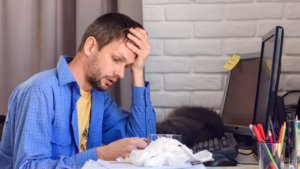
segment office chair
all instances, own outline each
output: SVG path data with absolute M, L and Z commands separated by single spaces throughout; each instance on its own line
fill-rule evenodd
M 3 133 L 2 129 L 3 130 L 6 117 L 7 116 L 1 115 L 0 116 L 0 143 L 2 139 L 2 131 Z
M 0 124 L 4 125 L 4 124 L 6 117 L 7 116 L 1 115 L 0 116 Z

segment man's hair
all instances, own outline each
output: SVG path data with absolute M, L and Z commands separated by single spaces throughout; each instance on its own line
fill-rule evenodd
M 78 50 L 79 51 L 82 49 L 87 39 L 87 38 L 91 36 L 95 38 L 98 44 L 98 50 L 99 50 L 106 45 L 115 40 L 117 40 L 121 38 L 127 38 L 127 34 L 130 33 L 128 28 L 134 28 L 139 27 L 143 29 L 144 29 L 142 25 L 137 22 L 133 20 L 129 17 L 123 14 L 117 13 L 108 13 L 97 18 L 86 30 L 82 38 L 81 43 Z

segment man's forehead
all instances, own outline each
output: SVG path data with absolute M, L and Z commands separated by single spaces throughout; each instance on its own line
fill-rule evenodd
M 135 44 L 130 40 L 132 42 L 129 42 L 129 39 L 127 38 L 122 38 L 118 40 L 117 40 L 111 43 L 114 43 L 114 47 L 115 46 L 117 50 L 113 51 L 114 55 L 118 56 L 124 61 L 128 63 L 128 64 L 133 63 L 136 58 L 136 54 L 130 49 L 128 48 L 126 44 L 127 42 L 131 43 Z
M 136 58 L 136 56 L 135 58 L 136 54 L 132 52 L 134 55 L 131 56 L 130 54 L 128 57 L 126 57 L 128 54 L 124 56 L 123 53 L 116 51 L 114 54 L 121 58 L 122 61 L 126 63 L 130 64 L 134 62 Z M 130 50 L 129 47 L 128 49 Z M 133 56 L 135 57 L 132 57 Z

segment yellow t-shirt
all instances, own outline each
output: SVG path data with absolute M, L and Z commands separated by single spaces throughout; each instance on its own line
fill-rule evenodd
M 82 152 L 86 150 L 87 144 L 88 135 L 89 129 L 90 116 L 91 104 L 91 96 L 90 92 L 86 92 L 81 89 L 80 90 L 81 96 L 77 102 L 77 107 L 78 123 L 79 141 L 79 152 Z

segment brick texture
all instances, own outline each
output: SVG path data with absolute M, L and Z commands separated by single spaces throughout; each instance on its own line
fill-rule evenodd
M 199 92 L 195 92 L 192 96 L 192 105 L 199 106 L 201 106 L 213 108 L 220 108 L 222 104 L 223 96 L 223 92 L 202 92 L 204 93 Z
M 151 47 L 150 55 L 159 55 L 163 54 L 163 42 L 161 41 L 153 40 L 149 40 L 149 43 Z
M 188 6 L 180 6 L 170 7 L 166 8 L 166 20 L 171 20 L 175 21 L 182 20 L 221 20 L 222 18 L 222 10 L 221 6 L 208 6 L 190 5 Z
M 185 3 L 190 3 L 191 0 L 143 0 L 143 4 L 173 4 L 180 3 L 178 4 Z
M 233 3 L 248 2 L 253 2 L 253 0 L 195 0 L 196 3 L 215 3 L 220 2 L 229 3 Z
M 190 100 L 191 94 L 187 92 L 174 93 L 170 92 L 153 92 L 151 93 L 151 97 L 152 105 L 155 107 L 178 107 L 186 105 L 190 105 Z
M 170 72 L 185 73 L 190 72 L 191 66 L 190 62 L 191 62 L 189 58 L 169 58 L 153 57 L 149 57 L 147 60 L 145 67 L 145 72 L 148 73 L 154 73 L 152 72 L 161 73 L 166 73 Z
M 195 58 L 193 61 L 193 72 L 199 73 L 218 72 L 227 72 L 229 71 L 223 68 L 223 67 L 225 64 L 229 59 L 230 58 L 208 58 L 210 59 L 202 58 Z
M 289 3 L 286 5 L 286 10 L 288 20 L 289 19 L 300 19 L 300 4 L 298 3 Z
M 250 37 L 255 35 L 255 30 L 254 23 L 252 22 L 229 22 L 227 23 L 199 23 L 195 24 L 195 37 L 201 37 L 199 38 L 206 37 L 219 37 L 217 38 L 224 37 Z
M 149 23 L 151 22 L 143 24 L 145 29 L 146 29 L 148 34 L 148 38 L 190 38 L 191 34 L 191 25 L 188 23 Z
M 222 76 L 218 75 L 211 76 L 195 75 L 165 75 L 165 90 L 221 90 L 222 86 Z
M 163 81 L 163 76 L 159 74 L 146 74 L 145 76 L 145 80 L 150 82 L 150 90 L 160 90 L 162 89 Z
M 163 8 L 161 7 L 144 7 L 143 10 L 143 20 L 146 21 L 160 21 L 162 20 L 164 16 L 163 15 Z
M 300 76 L 298 75 L 287 75 L 286 78 L 286 88 L 288 91 L 291 90 L 300 90 L 300 84 L 299 86 L 300 82 Z
M 227 40 L 226 43 L 226 54 L 242 54 L 251 53 L 260 52 L 261 48 L 261 44 L 262 40 L 260 39 L 241 39 L 243 40 L 238 39 L 236 40 Z
M 300 54 L 300 39 L 296 40 L 292 39 L 288 39 L 284 42 L 286 42 L 286 54 L 295 55 Z
M 283 57 L 282 60 L 282 72 L 300 72 L 300 58 L 296 57 L 298 58 L 290 57 Z
M 151 98 L 152 104 L 157 114 L 157 121 L 163 121 L 173 109 L 185 105 L 192 105 L 210 107 L 220 112 L 224 93 L 226 89 L 226 82 L 229 71 L 222 67 L 230 58 L 234 54 L 260 53 L 261 47 L 262 37 L 268 32 L 276 26 L 282 26 L 284 29 L 284 41 L 282 54 L 281 73 L 278 90 L 280 96 L 291 90 L 300 90 L 300 0 L 143 0 L 143 16 L 144 20 L 143 24 L 148 34 L 149 42 L 151 46 L 151 53 L 147 60 L 145 67 L 145 79 L 150 81 Z M 298 101 L 299 95 L 293 97 L 288 97 L 285 101 L 286 105 L 293 104 Z
M 280 4 L 246 4 L 244 5 L 230 5 L 226 6 L 226 19 L 231 20 L 243 20 L 252 19 L 250 20 L 259 19 L 278 19 L 282 18 L 283 14 L 282 9 L 282 5 Z
M 188 56 L 199 55 L 221 55 L 222 49 L 222 41 L 218 40 L 188 40 L 184 41 L 182 40 L 180 41 L 166 41 L 165 44 L 165 55 L 179 55 L 183 56 L 190 55 Z

